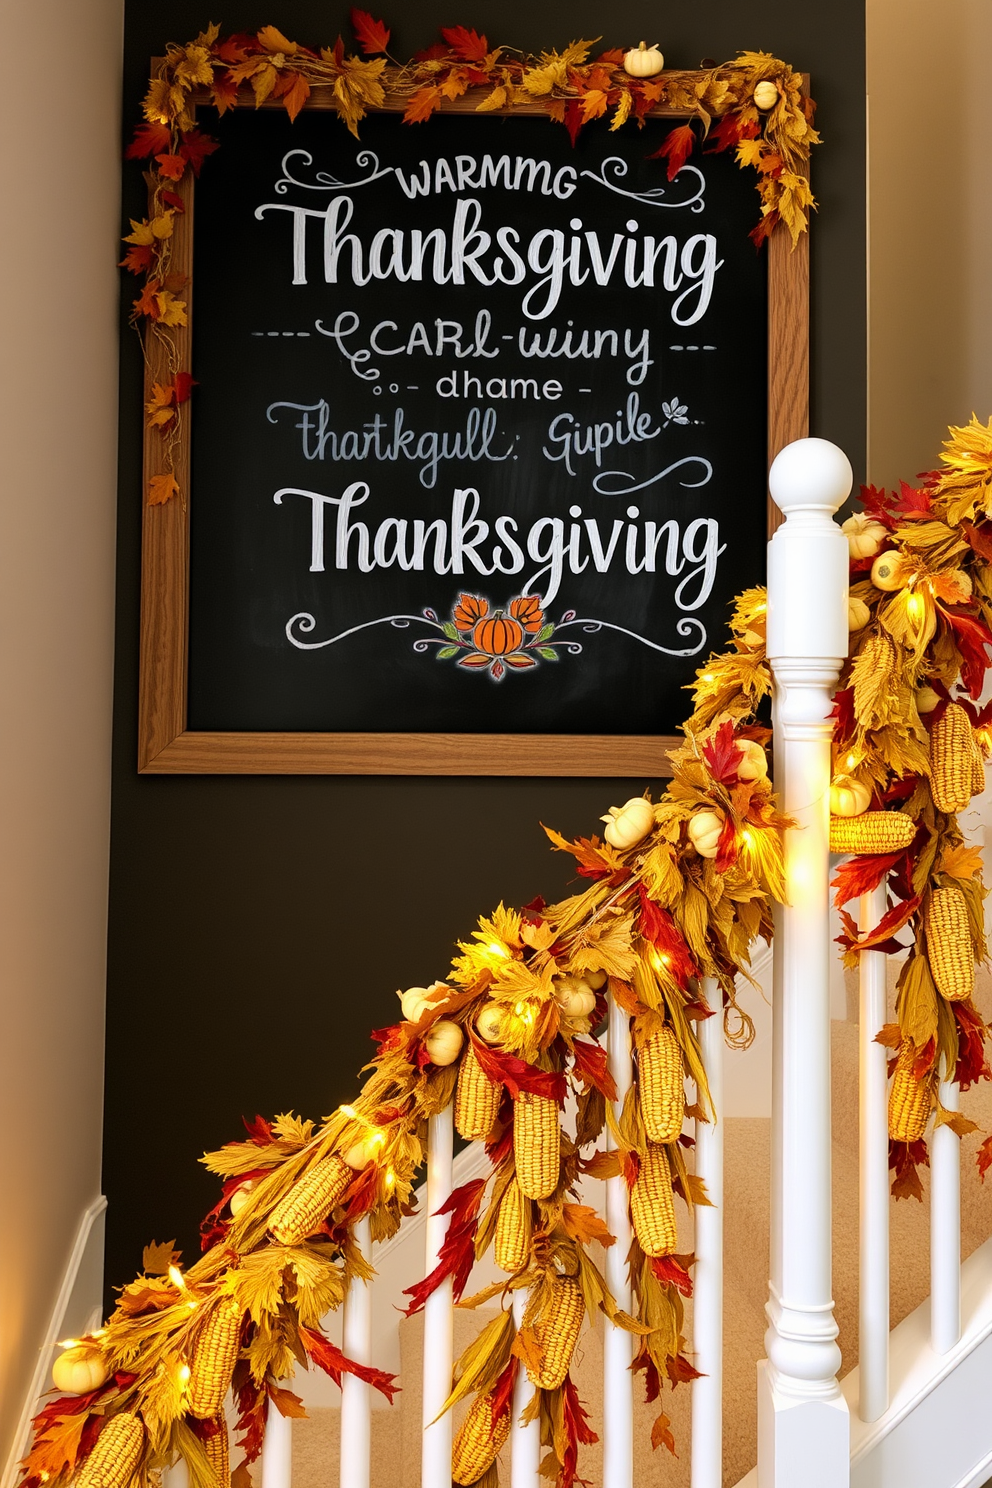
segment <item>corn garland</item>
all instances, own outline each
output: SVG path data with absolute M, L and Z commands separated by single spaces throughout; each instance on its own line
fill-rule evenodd
M 494 1423 L 492 1415 L 492 1398 L 488 1393 L 477 1397 L 457 1432 L 452 1449 L 452 1479 L 455 1484 L 468 1486 L 477 1482 L 492 1464 L 508 1437 L 510 1426 L 510 1412 L 506 1409 Z
M 102 1428 L 94 1446 L 85 1461 L 75 1480 L 75 1488 L 127 1488 L 136 1471 L 141 1458 L 145 1442 L 145 1430 L 139 1418 L 130 1412 L 122 1411 L 112 1417 Z

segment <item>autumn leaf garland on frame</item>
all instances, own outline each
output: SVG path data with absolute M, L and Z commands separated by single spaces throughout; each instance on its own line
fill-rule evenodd
M 814 103 L 803 92 L 801 75 L 765 52 L 742 52 L 734 62 L 695 72 L 669 70 L 650 77 L 633 77 L 624 70 L 622 48 L 594 53 L 596 42 L 577 40 L 564 49 L 531 56 L 506 46 L 490 47 L 487 37 L 461 25 L 441 29 L 442 39 L 402 65 L 388 57 L 390 29 L 363 10 L 352 9 L 351 22 L 362 56 L 347 55 L 341 38 L 317 51 L 295 42 L 271 24 L 254 33 L 223 36 L 213 24 L 186 45 L 169 44 L 142 102 L 144 117 L 126 151 L 126 159 L 147 161 L 149 216 L 132 222 L 122 266 L 144 282 L 131 307 L 131 323 L 164 351 L 169 379 L 155 384 L 146 407 L 147 423 L 162 436 L 165 471 L 151 478 L 146 496 L 149 505 L 164 504 L 180 492 L 174 456 L 191 382 L 175 332 L 186 326 L 190 283 L 173 265 L 173 237 L 187 205 L 179 184 L 199 172 L 219 144 L 196 123 L 196 106 L 206 103 L 222 114 L 245 98 L 260 106 L 281 106 L 294 120 L 316 88 L 355 138 L 362 118 L 392 98 L 404 103 L 404 123 L 422 123 L 458 97 L 478 91 L 477 112 L 539 106 L 575 140 L 585 124 L 608 116 L 611 131 L 632 122 L 642 127 L 649 110 L 659 106 L 690 114 L 691 121 L 673 127 L 656 154 L 671 182 L 695 150 L 734 151 L 741 167 L 755 169 L 762 214 L 752 236 L 759 247 L 781 222 L 795 244 L 806 230 L 813 199 L 807 178 L 810 148 L 820 140 L 813 125 Z

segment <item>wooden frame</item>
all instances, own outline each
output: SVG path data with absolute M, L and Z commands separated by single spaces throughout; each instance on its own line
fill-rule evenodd
M 187 679 L 190 539 L 189 505 L 182 499 L 143 508 L 138 770 L 150 774 L 360 774 L 666 777 L 669 773 L 667 753 L 682 740 L 672 736 L 412 733 L 200 732 L 187 730 Z M 784 445 L 808 433 L 809 327 L 809 234 L 803 234 L 795 248 L 781 225 L 768 240 L 768 463 Z M 186 209 L 175 217 L 172 262 L 177 271 L 192 274 L 193 184 L 188 173 L 179 187 Z M 146 360 L 146 399 L 154 382 L 171 380 L 164 349 L 150 336 Z M 150 477 L 163 471 L 163 443 L 156 429 L 146 429 L 144 439 L 144 490 Z M 190 490 L 190 438 L 188 416 L 175 455 L 175 472 L 184 493 Z M 190 367 L 190 331 L 178 326 L 176 344 L 182 369 Z M 444 103 L 445 112 L 475 113 L 476 100 L 469 96 Z M 316 87 L 306 108 L 318 110 L 331 108 Z M 768 535 L 780 522 L 780 513 L 768 498 Z M 651 116 L 690 117 L 684 111 L 655 107 Z M 537 104 L 497 112 L 545 115 Z M 406 100 L 388 101 L 380 112 L 402 112 Z

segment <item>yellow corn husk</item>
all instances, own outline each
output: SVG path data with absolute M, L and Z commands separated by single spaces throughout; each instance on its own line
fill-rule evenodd
M 943 997 L 951 1001 L 962 1000 L 973 995 L 975 983 L 975 962 L 971 939 L 967 907 L 963 895 L 952 886 L 933 890 L 924 915 L 930 969 L 938 990 Z
M 213 1309 L 196 1339 L 190 1364 L 190 1375 L 186 1405 L 192 1415 L 201 1419 L 213 1418 L 220 1412 L 229 1388 L 240 1345 L 241 1325 L 241 1311 L 234 1299 L 226 1298 Z
M 460 1135 L 467 1140 L 484 1139 L 489 1136 L 497 1117 L 503 1088 L 487 1076 L 480 1064 L 470 1041 L 462 1057 L 459 1070 L 454 1109 L 454 1124 Z
M 854 675 L 854 706 L 856 716 L 864 726 L 874 726 L 885 713 L 890 693 L 890 684 L 898 669 L 898 660 L 895 645 L 887 632 L 880 631 L 868 637 L 858 654 Z
M 528 1377 L 535 1386 L 549 1390 L 559 1388 L 566 1377 L 579 1336 L 585 1311 L 585 1305 L 580 1285 L 574 1278 L 564 1276 L 556 1279 L 551 1285 L 552 1295 L 548 1306 L 535 1324 L 534 1331 L 542 1353 L 540 1371 L 527 1370 Z
M 646 1255 L 656 1257 L 674 1253 L 677 1247 L 677 1230 L 670 1168 L 667 1154 L 663 1146 L 649 1142 L 630 1196 L 631 1220 L 637 1239 Z
M 514 1273 L 522 1269 L 530 1257 L 531 1234 L 531 1203 L 524 1196 L 517 1181 L 513 1179 L 508 1186 L 500 1202 L 494 1237 L 494 1260 L 497 1267 L 505 1272 Z
M 475 1483 L 492 1464 L 507 1438 L 510 1426 L 510 1410 L 504 1410 L 501 1416 L 493 1423 L 491 1394 L 477 1396 L 457 1433 L 452 1447 L 452 1479 L 454 1484 L 467 1486 Z
M 111 1418 L 103 1428 L 75 1479 L 74 1488 L 126 1488 L 136 1471 L 144 1449 L 145 1433 L 141 1419 L 129 1412 L 121 1412 Z
M 899 811 L 868 811 L 852 818 L 830 817 L 829 846 L 832 852 L 840 854 L 885 854 L 899 851 L 910 846 L 916 832 L 916 825 L 911 818 Z
M 973 790 L 973 758 L 974 744 L 970 720 L 962 707 L 952 702 L 930 732 L 930 767 L 931 787 L 934 803 L 939 810 L 945 813 L 959 812 L 969 805 Z
M 552 1098 L 523 1092 L 514 1103 L 514 1151 L 517 1179 L 522 1192 L 527 1198 L 538 1199 L 545 1198 L 553 1192 L 558 1183 L 560 1166 L 560 1137 L 559 1114 L 557 1104 Z
M 316 1231 L 323 1222 L 354 1176 L 353 1170 L 336 1154 L 329 1154 L 314 1165 L 290 1190 L 276 1206 L 269 1221 L 269 1230 L 282 1244 L 298 1244 Z
M 933 1083 L 930 1074 L 919 1080 L 914 1076 L 913 1067 L 917 1052 L 911 1041 L 905 1040 L 901 1046 L 892 1080 L 889 1097 L 888 1115 L 889 1135 L 893 1141 L 912 1142 L 923 1136 L 932 1107 Z
M 682 1130 L 685 1106 L 683 1057 L 675 1032 L 669 1024 L 646 1040 L 638 1052 L 638 1097 L 646 1134 L 650 1141 L 663 1144 L 677 1140 Z
M 229 1453 L 229 1434 L 225 1416 L 222 1411 L 215 1419 L 213 1424 L 218 1428 L 210 1435 L 202 1440 L 206 1457 L 211 1468 L 218 1488 L 230 1488 L 231 1480 Z

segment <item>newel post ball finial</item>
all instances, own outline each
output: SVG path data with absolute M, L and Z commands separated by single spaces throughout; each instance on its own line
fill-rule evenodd
M 793 442 L 783 448 L 772 464 L 769 476 L 769 489 L 774 500 L 785 515 L 794 510 L 805 508 L 821 509 L 833 514 L 849 496 L 853 483 L 853 471 L 847 455 L 832 442 L 819 438 L 805 438 Z

